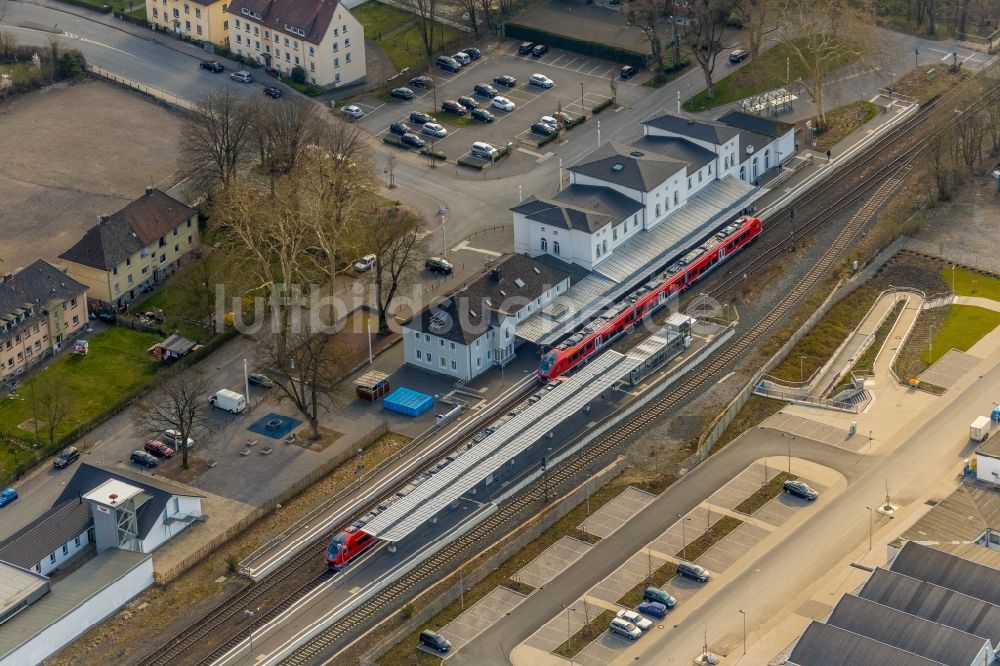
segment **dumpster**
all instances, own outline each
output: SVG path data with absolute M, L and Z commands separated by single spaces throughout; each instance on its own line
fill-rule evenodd
M 383 407 L 388 410 L 410 416 L 418 416 L 431 408 L 434 403 L 434 397 L 403 387 L 397 389 L 387 396 L 383 401 Z

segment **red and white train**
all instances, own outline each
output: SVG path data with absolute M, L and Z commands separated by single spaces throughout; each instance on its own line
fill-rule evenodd
M 328 567 L 336 571 L 342 570 L 352 561 L 377 542 L 375 537 L 353 526 L 340 532 L 331 540 L 324 557 Z
M 665 271 L 607 310 L 599 317 L 542 356 L 537 376 L 546 381 L 556 378 L 581 364 L 611 341 L 630 331 L 635 324 L 664 305 L 670 296 L 687 288 L 707 273 L 755 240 L 763 230 L 762 220 L 754 217 L 742 217 L 725 227 L 670 266 Z

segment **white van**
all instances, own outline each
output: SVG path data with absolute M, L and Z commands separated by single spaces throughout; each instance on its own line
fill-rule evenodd
M 236 414 L 245 410 L 247 405 L 245 396 L 239 393 L 226 389 L 221 389 L 211 396 L 209 400 L 211 406 L 214 408 L 222 409 L 231 413 Z
M 475 157 L 486 159 L 496 159 L 499 155 L 499 151 L 489 143 L 481 142 L 473 142 L 471 149 L 471 154 Z

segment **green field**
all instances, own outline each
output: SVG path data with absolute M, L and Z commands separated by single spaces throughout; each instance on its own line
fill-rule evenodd
M 404 10 L 370 0 L 351 11 L 364 27 L 366 38 L 375 42 L 387 55 L 399 70 L 419 67 L 427 59 L 416 16 Z M 433 39 L 435 51 L 443 49 L 445 45 L 455 42 L 463 33 L 448 26 L 439 24 L 435 27 Z
M 949 313 L 937 334 L 934 338 L 930 350 L 924 350 L 922 357 L 929 364 L 933 363 L 944 355 L 951 349 L 966 351 L 1000 324 L 1000 312 L 972 306 L 958 304 L 949 306 Z
M 799 59 L 787 45 L 780 44 L 762 54 L 755 60 L 733 73 L 715 82 L 714 89 L 715 95 L 714 99 L 709 99 L 706 91 L 700 92 L 682 104 L 685 110 L 695 112 L 709 109 L 757 94 L 785 86 L 791 81 L 808 78 L 808 72 Z M 829 72 L 850 63 L 858 58 L 852 56 L 841 58 L 829 64 Z
M 947 267 L 942 270 L 942 279 L 947 285 L 952 286 L 954 273 L 954 294 L 962 296 L 971 296 L 985 298 L 1000 302 L 1000 279 L 994 277 L 960 268 L 954 269 Z

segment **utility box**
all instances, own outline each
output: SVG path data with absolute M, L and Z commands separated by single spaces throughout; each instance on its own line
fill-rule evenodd
M 970 426 L 970 439 L 976 442 L 984 442 L 988 437 L 991 430 L 991 419 L 985 416 L 981 416 L 976 418 Z

